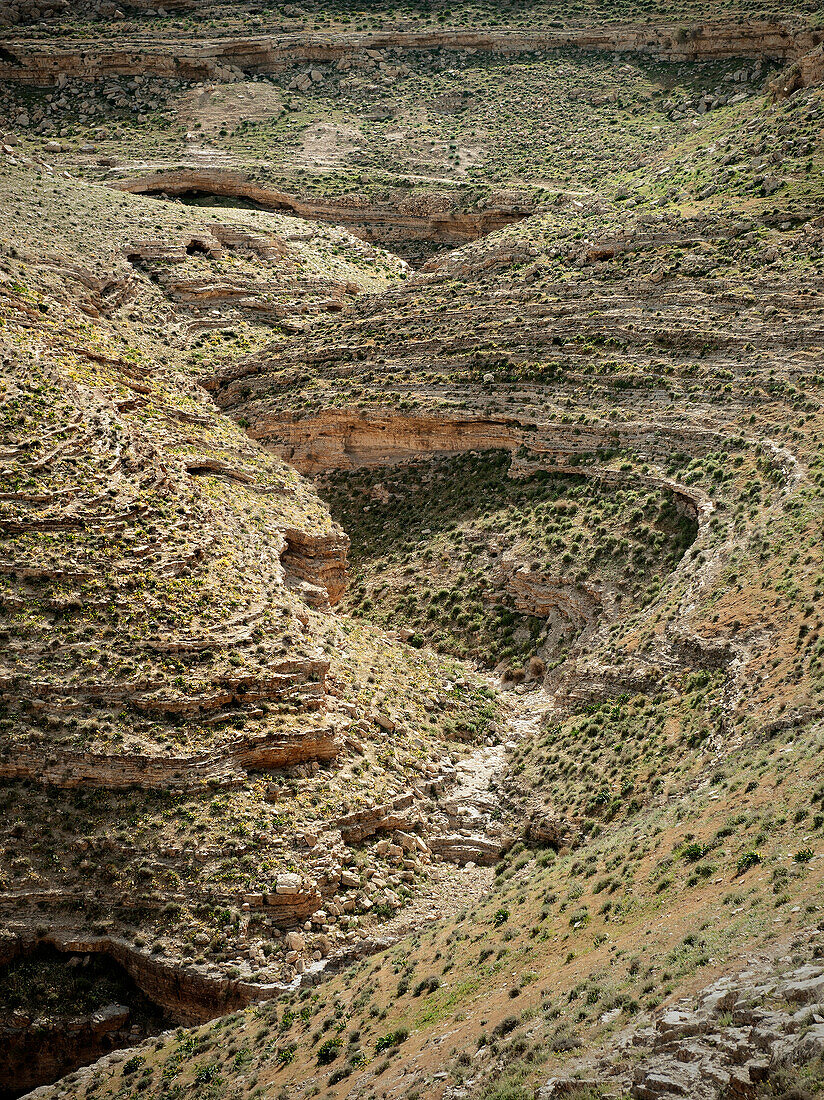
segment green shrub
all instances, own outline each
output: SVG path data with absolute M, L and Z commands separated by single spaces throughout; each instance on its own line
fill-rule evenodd
M 406 1028 L 401 1028 L 380 1037 L 376 1040 L 375 1049 L 376 1053 L 380 1053 L 388 1048 L 396 1046 L 405 1041 L 409 1036 L 409 1032 Z
M 325 1041 L 318 1050 L 317 1055 L 317 1060 L 319 1065 L 325 1065 L 331 1063 L 338 1055 L 342 1042 L 340 1038 L 334 1038 Z
M 761 858 L 759 853 L 755 850 L 750 850 L 742 855 L 737 862 L 736 874 L 740 875 L 744 873 L 749 869 L 754 866 L 761 863 Z
M 696 862 L 700 860 L 706 852 L 704 848 L 700 843 L 694 842 L 685 846 L 682 851 L 683 858 L 690 862 Z

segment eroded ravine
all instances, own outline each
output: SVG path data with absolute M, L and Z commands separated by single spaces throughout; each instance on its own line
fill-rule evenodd
M 174 838 L 161 850 L 140 849 L 127 834 L 78 840 L 72 866 L 85 873 L 133 860 L 155 889 L 95 887 L 99 917 L 104 901 L 136 927 L 123 939 L 111 925 L 81 936 L 75 915 L 89 889 L 70 868 L 61 889 L 7 891 L 7 904 L 41 910 L 41 929 L 13 947 L 36 952 L 51 942 L 71 956 L 114 959 L 171 1022 L 194 1023 L 320 981 L 357 958 L 488 899 L 494 866 L 513 844 L 566 846 L 560 796 L 520 782 L 519 745 L 542 741 L 548 755 L 558 722 L 614 707 L 635 693 L 650 701 L 704 675 L 724 679 L 725 707 L 706 738 L 715 766 L 735 741 L 732 718 L 754 653 L 770 646 L 770 633 L 691 621 L 708 593 L 721 590 L 726 562 L 746 548 L 755 499 L 777 519 L 808 483 L 802 461 L 770 426 L 741 429 L 750 402 L 762 414 L 757 348 L 767 336 L 772 355 L 807 356 L 817 337 L 806 321 L 769 334 L 760 311 L 705 287 L 700 294 L 660 268 L 658 251 L 721 239 L 725 247 L 762 225 L 713 222 L 595 234 L 563 253 L 575 273 L 552 282 L 558 239 L 543 237 L 543 253 L 512 235 L 461 251 L 411 281 L 401 263 L 324 227 L 332 252 L 351 248 L 357 262 L 319 277 L 298 268 L 310 222 L 272 234 L 265 217 L 197 211 L 118 195 L 115 201 L 182 224 L 124 242 L 117 295 L 148 286 L 180 324 L 180 345 L 227 413 L 219 430 L 241 429 L 293 465 L 257 471 L 260 455 L 247 437 L 211 449 L 203 437 L 220 419 L 206 402 L 162 407 L 179 434 L 165 437 L 172 463 L 155 447 L 124 455 L 120 427 L 94 478 L 119 470 L 115 501 L 69 499 L 68 522 L 99 520 L 117 530 L 140 509 L 139 488 L 126 494 L 120 470 L 151 465 L 153 485 L 172 485 L 184 503 L 178 543 L 132 537 L 119 564 L 122 579 L 149 567 L 184 579 L 211 550 L 203 517 L 191 506 L 206 485 L 225 503 L 247 493 L 271 517 L 260 588 L 247 600 L 247 581 L 263 554 L 259 545 L 240 564 L 244 602 L 206 628 L 169 623 L 146 639 L 153 660 L 168 662 L 169 677 L 149 682 L 114 666 L 102 685 L 88 675 L 67 692 L 40 675 L 22 708 L 48 724 L 50 742 L 20 739 L 0 758 L 0 774 L 53 818 L 100 803 L 201 802 L 209 833 L 236 811 L 229 801 L 240 788 L 253 792 L 259 830 L 237 841 Z M 453 749 L 430 748 L 385 795 L 347 800 L 289 834 L 293 794 L 320 804 L 339 771 L 344 787 L 370 771 L 364 750 L 375 744 L 387 759 L 466 687 L 459 672 L 427 688 L 433 696 L 414 720 L 376 699 L 352 704 L 334 652 L 376 625 L 389 631 L 375 636 L 412 664 L 427 641 L 433 663 L 449 652 L 497 669 L 508 686 L 497 727 L 453 724 Z M 186 898 L 179 873 L 222 883 L 208 901 L 239 910 L 229 933 L 199 930 L 184 945 L 136 938 L 138 921 L 161 922 Z M 118 400 L 83 412 L 67 433 L 78 452 L 126 409 L 153 417 L 152 376 L 117 354 Z M 172 735 L 156 746 L 98 742 L 77 733 L 76 708 L 139 708 L 141 730 L 166 721 Z M 352 498 L 352 585 L 345 595 L 348 536 L 321 517 L 314 526 L 300 514 L 297 469 L 339 492 Z M 493 476 L 479 482 L 482 498 L 496 482 L 517 490 L 493 520 L 444 522 L 453 503 L 466 497 L 473 464 L 494 455 Z M 204 333 L 257 317 L 276 330 L 270 347 L 248 355 L 201 349 Z M 19 592 L 66 613 L 65 592 L 40 587 L 65 574 L 8 565 Z M 424 233 L 440 244 L 454 229 L 419 213 L 380 232 Z M 468 653 L 421 629 L 439 617 L 484 643 Z M 400 528 L 360 594 L 372 528 Z M 228 729 L 191 752 L 178 747 L 180 730 L 203 719 L 206 730 Z M 357 265 L 382 265 L 371 290 L 358 301 Z M 226 866 L 278 868 L 236 886 Z M 398 675 L 374 658 L 371 670 L 347 671 L 351 680 Z M 615 273 L 628 255 L 645 254 L 616 293 Z M 476 625 L 495 618 L 503 627 L 489 647 Z M 405 484 L 421 467 L 447 471 L 416 486 Z M 332 324 L 294 323 L 299 314 L 337 314 Z M 286 722 L 263 733 L 269 711 L 283 705 Z M 90 554 L 89 579 L 101 586 L 106 567 Z M 139 1037 L 102 1030 L 103 1042 L 121 1045 Z M 605 580 L 596 569 L 604 546 L 613 554 Z M 287 204 L 288 212 L 315 219 L 324 213 Z M 268 639 L 283 636 L 281 651 L 269 661 Z M 677 306 L 691 323 L 658 317 Z M 540 478 L 548 493 L 518 496 Z M 292 286 L 272 290 L 289 263 Z M 194 666 L 203 674 L 194 692 L 185 683 Z M 40 444 L 28 435 L 19 441 L 21 456 Z M 586 813 L 582 778 L 574 813 Z M 650 806 L 665 796 L 646 782 Z M 732 303 L 721 327 L 712 311 Z M 104 279 L 93 309 L 104 313 Z M 543 558 L 546 537 L 559 554 Z M 277 600 L 280 622 L 266 618 Z
M 11 944 L 3 960 L 0 982 L 12 983 L 17 968 L 41 957 L 53 972 L 80 973 L 90 965 L 102 974 L 106 967 L 122 974 L 119 1002 L 95 1003 L 85 1016 L 53 1020 L 46 1031 L 33 1029 L 31 1010 L 19 1009 L 0 1029 L 4 1041 L 0 1064 L 0 1096 L 8 1100 L 74 1070 L 77 1081 L 129 1057 L 129 1048 L 166 1027 L 208 1020 L 254 1001 L 272 998 L 300 987 L 317 985 L 359 958 L 378 952 L 408 935 L 426 929 L 434 921 L 453 920 L 483 900 L 489 892 L 494 875 L 493 866 L 516 837 L 512 821 L 506 822 L 500 812 L 500 794 L 509 756 L 525 740 L 537 736 L 552 700 L 538 687 L 510 693 L 505 704 L 506 713 L 493 736 L 457 761 L 441 760 L 428 779 L 436 796 L 421 836 L 428 849 L 441 857 L 431 864 L 409 903 L 392 917 L 362 932 L 355 945 L 350 945 L 310 965 L 291 982 L 264 987 L 235 981 L 204 981 L 134 952 L 123 942 L 106 938 L 53 936 Z M 100 979 L 98 991 L 84 983 L 85 997 L 100 1000 L 113 986 Z
M 194 203 L 217 199 L 262 210 L 288 214 L 310 221 L 327 223 L 344 228 L 358 237 L 382 247 L 418 265 L 433 255 L 481 238 L 535 213 L 535 204 L 509 195 L 490 196 L 480 210 L 437 189 L 409 194 L 399 190 L 395 198 L 381 201 L 370 199 L 360 194 L 327 199 L 304 196 L 261 183 L 251 175 L 236 169 L 210 168 L 164 169 L 149 173 L 137 169 L 111 181 L 111 186 L 125 192 L 163 198 L 178 198 Z
M 115 941 L 92 940 L 72 943 L 71 951 L 120 953 L 139 986 L 176 1013 L 170 1018 L 190 1022 L 210 1018 L 255 1000 L 265 999 L 305 983 L 314 983 L 348 962 L 438 918 L 449 918 L 482 898 L 493 876 L 490 869 L 521 832 L 524 823 L 501 813 L 501 782 L 507 769 L 507 756 L 521 739 L 535 737 L 550 700 L 536 685 L 530 691 L 511 696 L 513 712 L 489 744 L 470 750 L 462 760 L 442 762 L 426 775 L 426 791 L 402 793 L 393 804 L 350 815 L 336 823 L 346 844 L 359 848 L 366 840 L 420 852 L 429 862 L 423 885 L 415 890 L 410 904 L 385 923 L 367 924 L 354 940 L 320 960 L 308 961 L 294 981 L 264 985 L 216 977 L 204 983 L 185 967 L 130 950 Z M 329 570 L 329 547 L 300 539 L 297 531 L 284 538 L 296 581 L 327 592 L 327 605 L 342 587 L 339 556 Z M 272 755 L 281 747 L 241 745 L 238 760 L 225 755 L 226 775 L 204 773 L 207 779 L 232 783 L 236 766 L 270 769 L 284 762 Z M 124 763 L 113 757 L 107 765 L 111 785 L 152 784 L 154 763 L 128 760 L 126 777 L 118 781 L 117 770 Z M 280 922 L 285 928 L 313 915 L 324 902 L 320 893 L 301 899 L 292 890 Z M 157 783 L 163 785 L 172 773 L 185 773 L 194 762 L 164 759 Z M 88 780 L 88 774 L 54 769 L 51 781 L 69 787 Z M 680 494 L 693 522 L 701 512 L 694 492 L 684 489 Z M 568 467 L 539 452 L 538 464 L 550 475 Z M 226 473 L 199 460 L 190 473 Z M 596 480 L 631 480 L 605 470 L 595 472 Z M 302 761 L 293 739 L 286 751 L 290 764 Z M 82 759 L 81 764 L 99 781 L 99 762 Z M 646 478 L 649 487 L 681 490 L 653 477 Z M 576 476 L 587 477 L 587 467 L 576 467 Z M 313 748 L 306 759 L 319 760 L 319 754 Z M 465 444 L 469 450 L 476 439 L 470 434 Z M 71 1061 L 85 1061 L 87 1056 L 77 1053 Z
M 374 940 L 375 948 L 381 949 L 411 933 L 424 929 L 434 921 L 453 921 L 482 901 L 489 893 L 494 874 L 494 861 L 490 856 L 515 839 L 510 823 L 504 824 L 500 797 L 510 755 L 520 744 L 536 736 L 551 706 L 551 698 L 540 688 L 534 687 L 507 694 L 506 715 L 501 722 L 497 743 L 480 746 L 455 763 L 455 784 L 438 799 L 431 821 L 430 847 L 445 852 L 443 861 L 431 865 L 429 874 L 409 904 L 379 928 Z

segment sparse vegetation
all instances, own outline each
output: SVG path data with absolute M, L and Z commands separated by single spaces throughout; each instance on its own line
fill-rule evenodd
M 684 1096 L 717 1080 L 760 1100 L 818 1100 L 824 1091 L 815 1008 L 820 1000 L 824 709 L 822 319 L 824 77 L 820 13 L 810 4 L 627 0 L 566 5 L 398 3 L 127 5 L 18 0 L 0 52 L 0 478 L 0 912 L 0 1042 L 18 1093 L 36 1084 L 38 1051 L 54 1049 L 60 1096 L 136 1100 L 465 1096 L 466 1100 L 530 1100 L 553 1077 L 573 1100 L 646 1094 L 671 1072 Z M 70 1071 L 113 1047 L 135 1047 L 80 1075 Z

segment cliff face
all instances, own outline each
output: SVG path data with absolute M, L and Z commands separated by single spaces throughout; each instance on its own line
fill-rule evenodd
M 13 780 L 28 780 L 60 788 L 92 787 L 113 790 L 133 788 L 167 790 L 200 787 L 204 782 L 216 789 L 235 786 L 240 782 L 244 771 L 264 771 L 281 770 L 309 762 L 331 763 L 340 749 L 335 727 L 330 726 L 280 735 L 261 734 L 225 741 L 220 748 L 198 754 L 175 756 L 159 756 L 151 753 L 139 754 L 98 753 L 55 749 L 50 749 L 45 760 L 42 751 L 32 747 L 7 748 L 0 766 L 0 778 Z M 226 698 L 227 704 L 261 699 L 260 690 Z M 323 681 L 319 680 L 313 696 L 315 710 L 323 703 Z
M 304 473 L 313 474 L 336 468 L 348 469 L 407 461 L 424 455 L 461 453 L 465 451 L 502 448 L 515 449 L 524 437 L 517 422 L 491 418 L 458 418 L 396 415 L 390 412 L 368 412 L 362 415 L 346 411 L 329 410 L 317 417 L 298 418 L 291 416 L 269 420 L 263 416 L 256 420 L 252 431 L 264 444 L 281 453 L 285 459 Z M 231 402 L 233 391 L 229 386 L 220 397 L 221 401 Z
M 817 45 L 808 52 L 804 53 L 791 64 L 771 85 L 772 93 L 779 99 L 785 98 L 802 89 L 812 87 L 824 81 L 824 45 Z
M 36 943 L 4 935 L 0 953 L 0 980 L 2 991 L 0 1002 L 0 1095 L 10 1100 L 25 1091 L 47 1083 L 118 1048 L 135 1044 L 161 1028 L 170 1018 L 142 992 L 124 968 L 109 955 L 57 951 L 52 941 Z
M 339 602 L 346 588 L 347 578 L 346 569 L 349 540 L 345 533 L 338 528 L 328 535 L 314 536 L 296 528 L 284 530 L 285 548 L 281 556 L 288 584 L 297 581 L 300 589 L 313 605 L 327 608 Z
M 491 198 L 481 210 L 461 209 L 458 201 L 447 192 L 432 191 L 424 195 L 399 193 L 396 201 L 378 202 L 357 194 L 329 200 L 311 199 L 263 185 L 239 171 L 212 168 L 208 169 L 163 170 L 149 175 L 130 173 L 127 178 L 111 183 L 117 189 L 137 194 L 162 194 L 166 196 L 219 196 L 253 202 L 263 209 L 288 213 L 304 218 L 344 226 L 356 235 L 405 254 L 417 242 L 457 245 L 491 233 L 533 212 L 532 206 Z
M 126 1006 L 110 1005 L 90 1015 L 72 1018 L 67 1024 L 59 1023 L 43 1024 L 32 1030 L 28 1023 L 18 1026 L 0 1024 L 0 1095 L 5 1100 L 11 1100 L 40 1086 L 49 1084 L 81 1066 L 93 1063 L 114 1049 L 132 1045 L 145 1036 L 124 1026 L 129 1021 Z
M 438 408 L 427 414 L 409 415 L 376 409 L 356 413 L 331 409 L 316 417 L 285 416 L 267 419 L 264 412 L 249 431 L 302 472 L 312 474 L 331 469 L 351 469 L 407 462 L 417 457 L 502 449 L 515 452 L 522 448 L 528 455 L 519 457 L 518 469 L 527 472 L 531 459 L 543 470 L 570 468 L 620 483 L 621 471 L 591 468 L 583 459 L 599 451 L 631 449 L 642 458 L 658 461 L 680 445 L 698 453 L 709 451 L 720 439 L 717 432 L 697 426 L 657 425 L 654 430 L 647 423 L 589 423 L 584 426 L 544 423 L 526 416 L 522 419 L 499 414 L 492 415 L 474 414 L 449 415 Z M 220 391 L 219 400 L 231 409 L 237 390 L 230 384 Z M 689 498 L 689 490 L 681 489 L 682 495 Z
M 184 38 L 167 45 L 144 45 L 138 40 L 111 45 L 87 40 L 74 47 L 40 46 L 22 41 L 8 41 L 0 65 L 0 79 L 43 85 L 56 84 L 59 75 L 92 79 L 113 75 L 152 75 L 198 81 L 214 79 L 225 69 L 262 73 L 281 70 L 296 62 L 341 60 L 356 52 L 399 47 L 405 51 L 442 49 L 516 53 L 542 49 L 574 48 L 639 53 L 659 57 L 692 61 L 736 57 L 757 57 L 795 61 L 818 45 L 815 32 L 780 22 L 756 21 L 725 22 L 713 20 L 693 26 L 670 24 L 620 25 L 527 31 L 446 29 L 441 30 L 346 33 L 333 35 L 296 34 L 193 42 Z

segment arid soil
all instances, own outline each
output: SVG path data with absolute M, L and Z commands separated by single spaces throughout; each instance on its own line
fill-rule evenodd
M 822 531 L 824 297 L 824 25 L 816 5 L 607 2 L 595 5 L 312 4 L 0 2 L 0 642 L 0 1097 L 324 1098 L 468 1100 L 731 1098 L 806 1100 L 824 1096 Z

